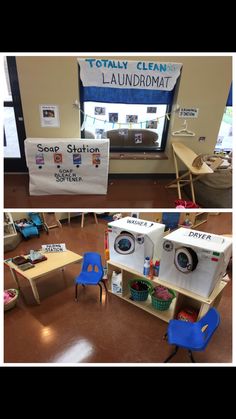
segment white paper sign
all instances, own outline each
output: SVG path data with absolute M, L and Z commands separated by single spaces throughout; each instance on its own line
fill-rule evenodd
M 25 141 L 25 150 L 26 160 L 29 171 L 30 182 L 29 187 L 30 195 L 65 194 L 107 194 L 109 154 L 109 139 L 78 139 L 74 138 L 70 139 L 55 138 L 51 139 L 39 138 L 27 138 Z
M 162 62 L 136 61 L 116 60 L 104 59 L 87 58 L 78 60 L 80 67 L 80 75 L 83 86 L 90 86 L 116 88 L 124 89 L 125 88 L 155 90 L 162 90 L 171 91 L 174 87 L 179 76 L 182 65 L 181 63 Z
M 62 252 L 67 250 L 66 247 L 65 243 L 61 243 L 59 244 L 50 244 L 42 245 L 42 250 L 45 252 Z
M 40 105 L 40 115 L 41 127 L 60 127 L 59 113 L 59 109 L 57 105 Z
M 220 236 L 202 232 L 191 230 L 185 230 L 187 231 L 183 233 L 183 236 L 186 236 L 190 238 L 191 239 L 202 240 L 207 242 L 221 244 L 224 242 L 224 238 Z
M 198 118 L 198 116 L 199 108 L 180 108 L 179 113 L 179 117 L 182 118 Z

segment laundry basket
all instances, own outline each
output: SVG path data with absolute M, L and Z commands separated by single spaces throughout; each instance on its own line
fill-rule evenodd
M 163 289 L 165 288 L 167 292 L 171 295 L 171 297 L 167 299 L 160 298 L 155 295 L 155 290 L 159 287 L 155 287 L 157 288 L 152 289 L 150 293 L 151 294 L 152 306 L 156 309 L 162 311 L 168 310 L 172 302 L 172 301 L 176 296 L 175 292 L 173 290 L 163 287 L 161 288 Z
M 4 311 L 6 311 L 12 308 L 16 305 L 16 301 L 17 301 L 19 295 L 19 291 L 16 289 L 8 289 L 4 291 Z
M 129 286 L 131 295 L 131 299 L 135 301 L 146 301 L 150 292 L 150 291 L 152 288 L 152 286 L 150 282 L 144 279 L 138 278 L 134 279 L 129 281 Z

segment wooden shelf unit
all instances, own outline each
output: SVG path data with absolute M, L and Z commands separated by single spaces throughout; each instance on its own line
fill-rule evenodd
M 187 217 L 192 224 L 191 227 L 188 227 L 193 229 L 197 227 L 208 220 L 209 213 L 207 212 L 195 212 L 197 213 L 191 212 L 183 212 L 180 214 L 179 223 L 179 227 L 185 227 L 183 224 Z
M 219 284 L 213 291 L 209 297 L 203 297 L 190 291 L 184 289 L 177 286 L 161 280 L 157 277 L 155 277 L 151 280 L 146 276 L 132 269 L 108 259 L 107 264 L 108 291 L 114 295 L 134 305 L 167 322 L 176 317 L 181 308 L 184 308 L 190 306 L 197 309 L 198 313 L 198 320 L 208 311 L 210 307 L 217 307 L 223 294 L 223 290 L 228 283 L 222 280 Z M 154 286 L 160 284 L 175 291 L 176 296 L 173 300 L 168 310 L 162 311 L 155 309 L 152 305 L 150 295 L 146 301 L 134 301 L 130 299 L 129 281 L 136 278 L 150 280 Z M 122 273 L 122 294 L 116 294 L 111 291 L 111 279 L 113 271 L 120 272 Z
M 17 235 L 17 234 L 14 222 L 12 216 L 10 212 L 4 212 L 4 239 L 12 237 Z

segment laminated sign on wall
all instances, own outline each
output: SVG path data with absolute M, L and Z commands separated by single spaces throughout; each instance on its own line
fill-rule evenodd
M 30 195 L 63 194 L 107 194 L 108 174 L 109 152 L 109 139 L 90 140 L 84 139 L 64 139 L 27 138 L 25 141 L 25 150 L 26 160 L 29 171 L 30 180 L 29 189 Z

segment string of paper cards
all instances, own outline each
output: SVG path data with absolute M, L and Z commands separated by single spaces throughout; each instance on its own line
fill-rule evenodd
M 177 106 L 175 110 L 164 114 L 158 117 L 143 121 L 137 122 L 121 122 L 123 123 L 117 122 L 112 122 L 98 118 L 92 115 L 89 115 L 82 110 L 77 100 L 76 100 L 73 105 L 75 107 L 84 115 L 84 118 L 83 123 L 81 127 L 81 131 L 85 130 L 86 121 L 87 123 L 89 118 L 90 119 L 94 122 L 92 123 L 95 124 L 95 121 L 103 122 L 105 126 L 107 124 L 111 124 L 113 129 L 117 125 L 119 129 L 123 126 L 127 127 L 131 129 L 133 125 L 140 125 L 140 129 L 141 128 L 145 127 L 147 123 L 157 121 L 157 125 L 159 120 L 159 119 L 164 118 L 166 117 L 169 121 L 170 120 L 170 116 L 175 113 L 179 110 L 179 106 Z

